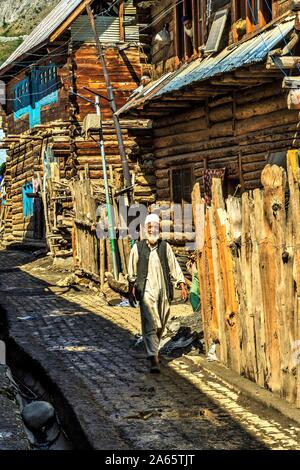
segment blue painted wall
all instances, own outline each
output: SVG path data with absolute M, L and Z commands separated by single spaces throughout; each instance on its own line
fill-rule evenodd
M 32 193 L 33 191 L 33 185 L 32 183 L 28 183 L 24 185 L 23 185 L 22 189 L 23 201 L 23 212 L 24 218 L 28 217 L 32 217 L 34 213 L 34 199 L 27 196 L 28 193 Z
M 34 68 L 27 77 L 16 85 L 14 89 L 14 119 L 15 121 L 28 114 L 29 114 L 30 129 L 36 125 L 41 123 L 41 111 L 44 106 L 58 102 L 59 97 L 58 90 L 58 86 L 57 69 L 55 65 L 48 65 Z

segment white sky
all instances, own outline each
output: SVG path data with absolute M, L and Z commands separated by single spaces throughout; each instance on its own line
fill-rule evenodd
M 6 151 L 4 150 L 0 150 L 0 164 L 4 162 L 6 159 Z M 0 129 L 0 141 L 1 141 L 4 135 L 3 131 L 4 130 Z

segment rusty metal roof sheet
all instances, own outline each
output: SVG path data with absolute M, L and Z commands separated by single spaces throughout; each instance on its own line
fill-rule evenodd
M 141 107 L 149 101 L 180 90 L 186 87 L 211 78 L 240 68 L 246 66 L 261 62 L 266 58 L 268 54 L 279 42 L 283 41 L 286 35 L 291 32 L 294 27 L 294 16 L 289 16 L 279 23 L 274 25 L 268 29 L 249 40 L 226 48 L 217 55 L 211 55 L 203 59 L 197 59 L 189 64 L 185 64 L 178 70 L 170 74 L 170 72 L 146 87 L 137 95 L 119 110 L 118 114 L 122 114 L 126 112 L 130 109 Z M 149 94 L 149 88 L 151 88 L 151 92 Z

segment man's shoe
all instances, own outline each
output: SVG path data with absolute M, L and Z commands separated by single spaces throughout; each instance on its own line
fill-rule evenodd
M 150 364 L 150 373 L 160 373 L 160 369 L 159 360 L 158 356 L 151 356 L 150 358 L 149 356 Z

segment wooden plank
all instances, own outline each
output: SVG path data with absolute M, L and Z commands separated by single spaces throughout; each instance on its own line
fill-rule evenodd
M 276 236 L 272 229 L 273 219 L 273 208 L 277 200 L 280 205 L 282 169 L 275 166 L 267 165 L 263 171 L 262 176 L 262 182 L 264 189 L 264 198 L 263 205 L 264 209 L 263 228 L 262 232 L 264 236 L 259 242 L 260 256 L 260 270 L 262 286 L 263 301 L 265 316 L 266 340 L 266 346 L 267 356 L 269 360 L 269 373 L 267 381 L 268 387 L 274 392 L 280 393 L 282 388 L 281 360 L 280 349 L 281 344 L 280 341 L 280 307 L 277 294 L 278 282 L 278 276 L 276 262 L 276 257 L 278 252 L 276 248 L 277 245 Z
M 242 340 L 241 345 L 241 370 L 245 375 L 247 377 L 255 381 L 257 378 L 257 370 L 254 343 L 254 332 L 253 317 L 252 313 L 253 309 L 253 302 L 255 302 L 255 295 L 252 289 L 252 246 L 251 234 L 250 211 L 252 203 L 251 195 L 246 191 L 242 196 L 242 217 L 241 252 L 241 265 L 242 281 L 240 301 L 241 303 L 241 313 L 240 317 L 241 335 Z
M 293 334 L 291 339 L 292 343 L 293 357 L 293 366 L 297 374 L 296 378 L 297 382 L 296 391 L 296 405 L 300 408 L 300 375 L 299 346 L 293 341 L 299 341 L 300 335 L 300 211 L 299 171 L 298 150 L 289 150 L 287 156 L 288 175 L 291 203 L 289 207 L 289 215 L 292 225 L 293 251 L 290 251 L 293 261 L 293 280 L 295 285 L 294 300 L 294 323 Z
M 257 374 L 257 381 L 263 388 L 267 382 L 268 372 L 266 353 L 265 318 L 265 314 L 263 301 L 262 284 L 260 272 L 260 261 L 259 242 L 262 235 L 264 211 L 263 204 L 263 194 L 260 189 L 256 189 L 253 193 L 253 205 L 250 206 L 250 232 L 251 240 L 253 240 L 252 251 L 252 263 L 251 267 L 252 271 L 252 284 L 251 286 L 253 294 L 252 311 L 254 322 L 254 340 Z
M 285 89 L 299 89 L 300 87 L 300 77 L 284 77 L 282 84 L 282 87 Z
M 119 9 L 120 27 L 120 41 L 125 41 L 125 34 L 124 21 L 125 7 L 124 0 L 120 0 L 119 5 Z
M 267 69 L 271 70 L 275 70 L 280 69 L 278 70 L 287 69 L 298 69 L 300 65 L 300 57 L 298 56 L 269 56 L 267 60 L 266 67 Z
M 227 335 L 226 334 L 224 321 L 226 312 L 225 311 L 224 294 L 221 276 L 222 276 L 219 257 L 217 240 L 216 211 L 220 205 L 220 201 L 218 197 L 218 192 L 217 179 L 213 177 L 213 185 L 212 192 L 214 196 L 211 209 L 209 211 L 209 218 L 212 252 L 212 257 L 214 269 L 214 281 L 215 289 L 216 309 L 216 313 L 218 320 L 219 333 L 220 351 L 220 360 L 228 366 L 230 354 Z
M 234 370 L 239 373 L 240 371 L 240 352 L 238 326 L 238 305 L 236 293 L 236 289 L 234 275 L 234 264 L 229 246 L 231 242 L 230 235 L 228 216 L 227 212 L 223 209 L 219 208 L 216 214 L 216 225 L 218 241 L 218 250 L 221 275 L 222 288 L 224 296 L 225 308 L 224 325 L 230 352 L 228 356 L 229 361 L 228 365 Z M 220 179 L 218 182 L 220 198 L 221 196 L 222 198 L 221 181 Z

